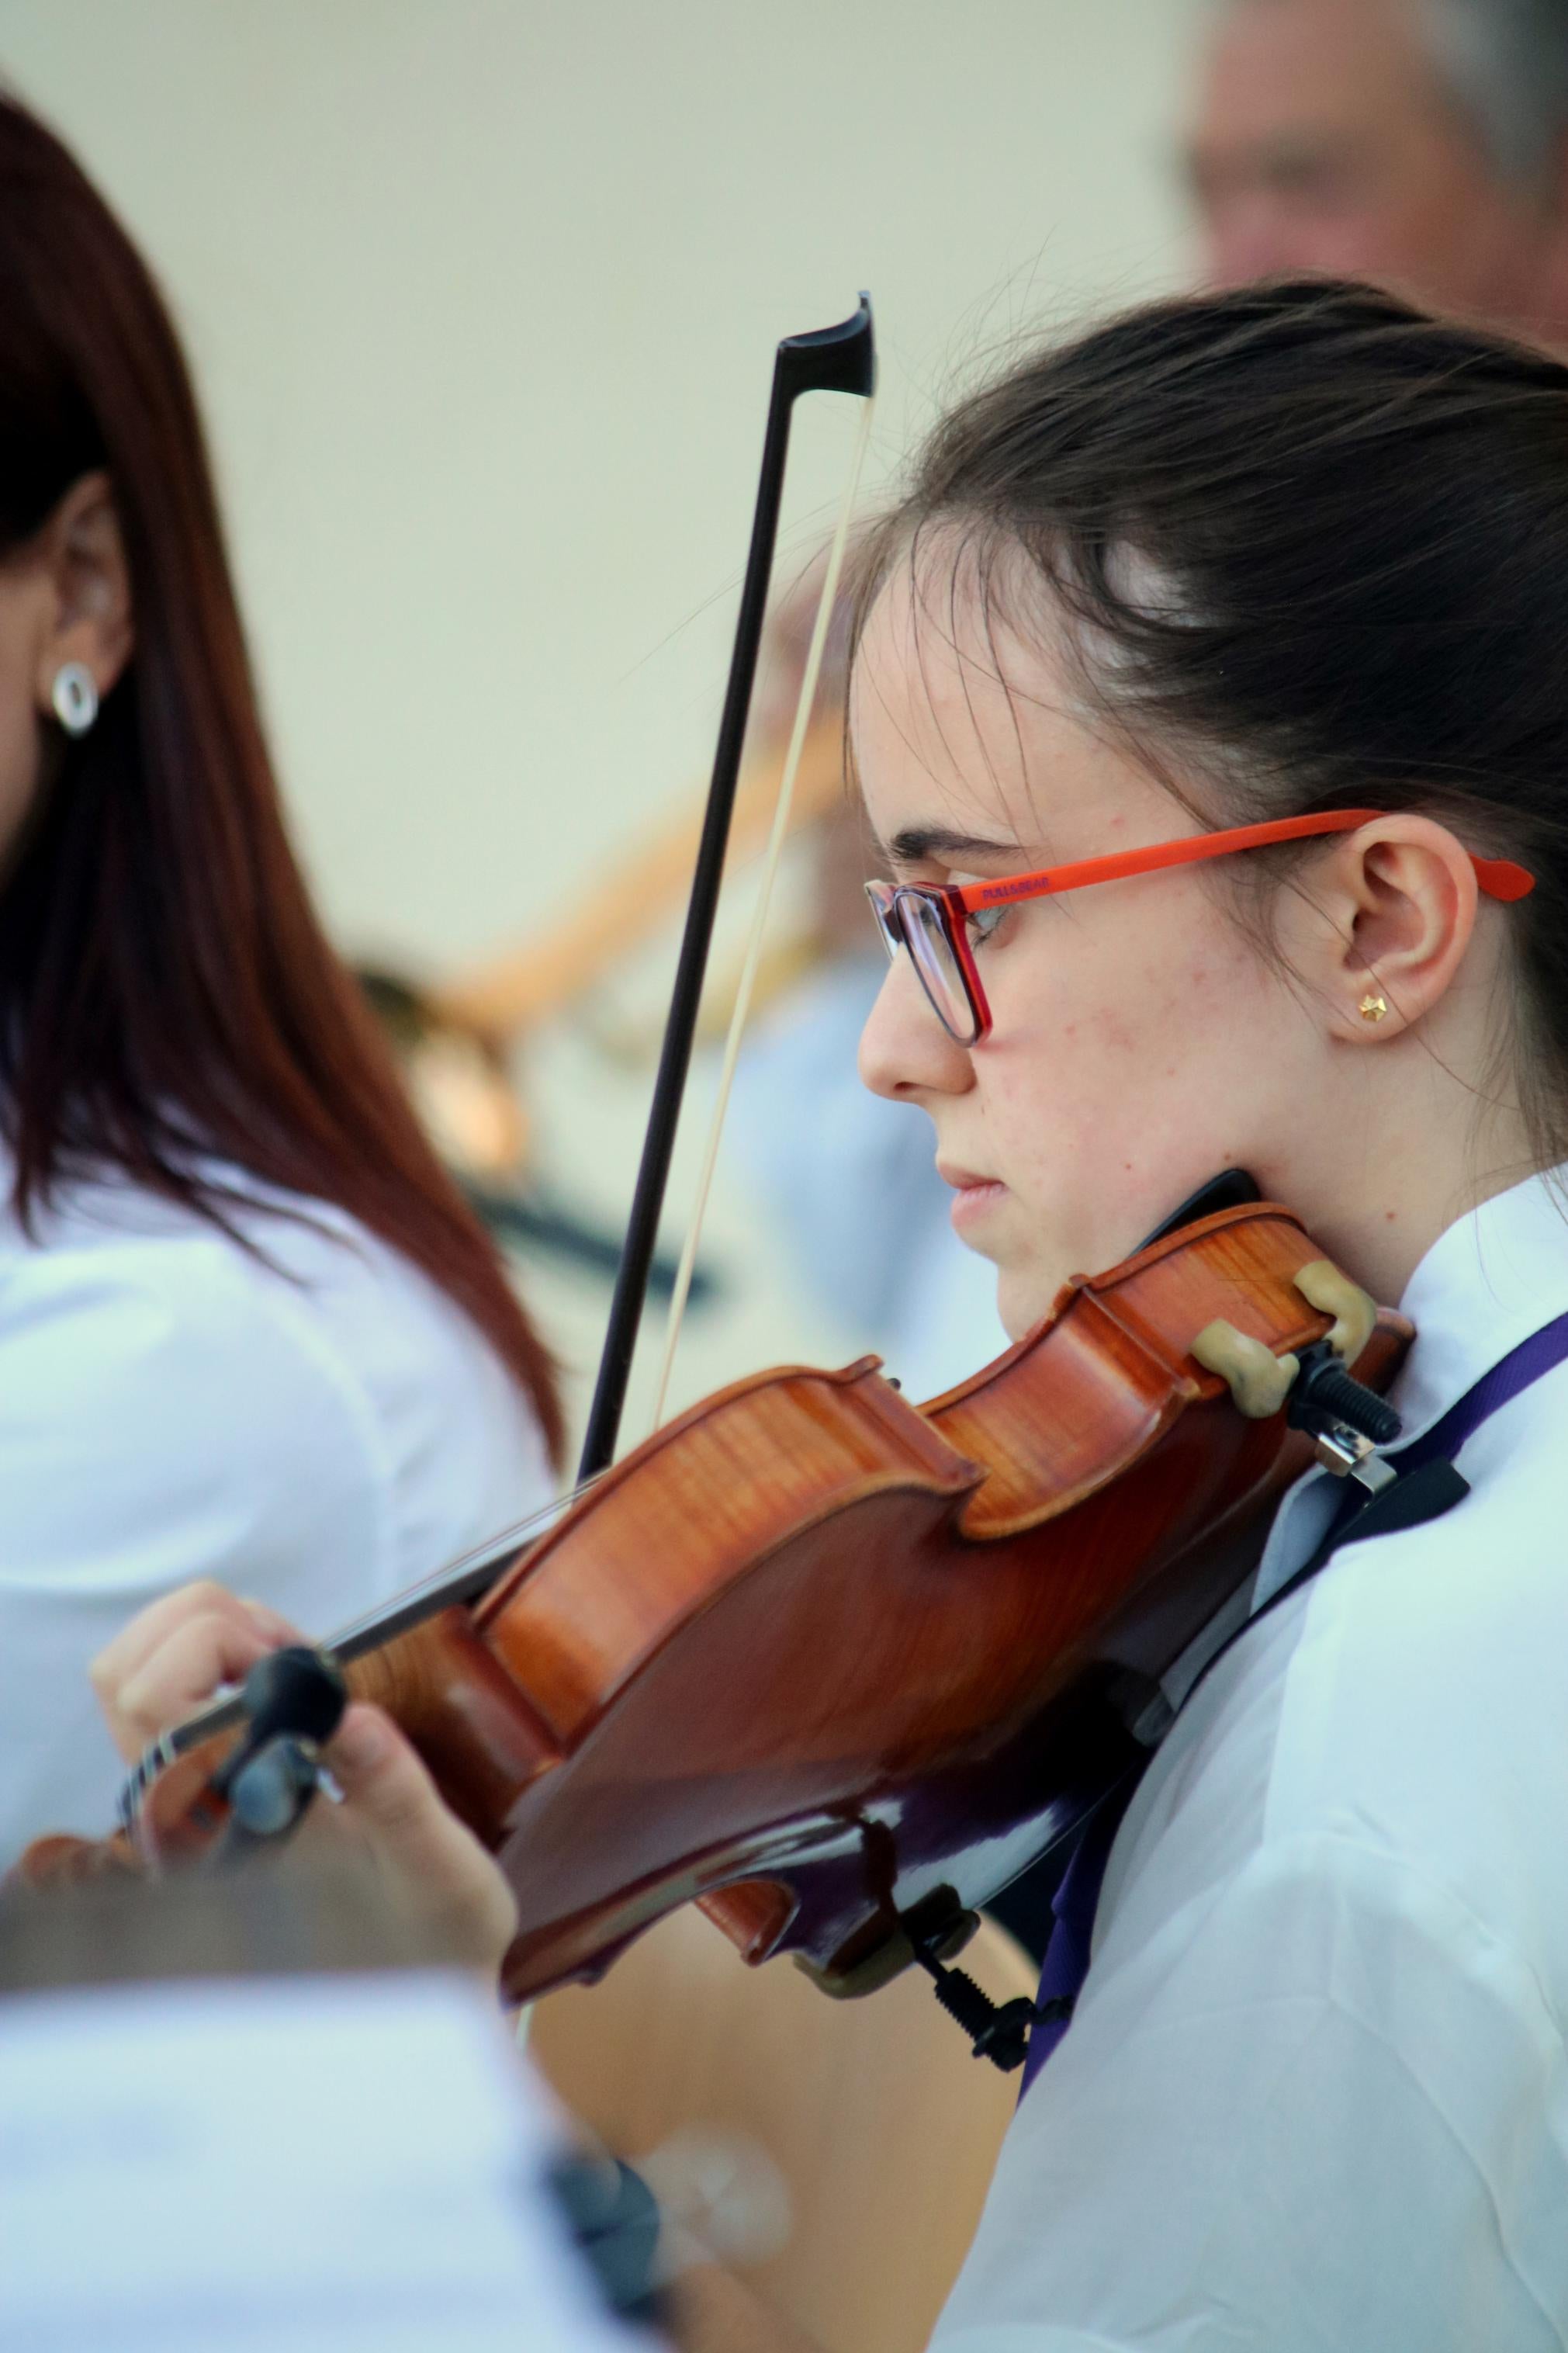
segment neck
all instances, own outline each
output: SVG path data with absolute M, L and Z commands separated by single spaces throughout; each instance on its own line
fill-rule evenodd
M 1279 1192 L 1338 1264 L 1385 1305 L 1397 1305 L 1417 1265 L 1446 1229 L 1483 1201 L 1509 1189 L 1542 1166 L 1518 1105 L 1491 1102 L 1477 1089 L 1462 1086 L 1413 1035 L 1393 1050 L 1410 1057 L 1404 1074 L 1409 1083 L 1383 1086 L 1373 1116 L 1348 1115 L 1326 1122 L 1312 1178 Z

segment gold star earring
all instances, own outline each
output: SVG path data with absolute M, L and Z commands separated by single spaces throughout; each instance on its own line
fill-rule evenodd
M 1381 995 L 1367 994 L 1361 1001 L 1358 1010 L 1363 1019 L 1373 1024 L 1380 1023 L 1385 1017 L 1389 1009 L 1386 999 Z

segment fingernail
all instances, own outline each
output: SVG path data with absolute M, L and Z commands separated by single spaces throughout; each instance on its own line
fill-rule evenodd
M 251 1616 L 259 1630 L 282 1637 L 291 1642 L 295 1638 L 294 1630 L 288 1620 L 263 1602 L 250 1598 L 245 1598 L 243 1605 Z

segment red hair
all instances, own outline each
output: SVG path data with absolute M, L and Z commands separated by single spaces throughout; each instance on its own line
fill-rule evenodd
M 262 730 L 198 413 L 179 343 L 154 280 L 117 221 L 60 142 L 21 107 L 0 95 L 0 561 L 36 535 L 75 481 L 101 467 L 111 480 L 130 571 L 136 650 L 89 735 L 71 742 L 0 892 L 0 1128 L 16 1155 L 15 1206 L 26 1224 L 62 1176 L 108 1165 L 230 1229 L 233 1197 L 201 1166 L 201 1155 L 233 1161 L 266 1183 L 338 1205 L 411 1261 L 469 1315 L 529 1395 L 558 1458 L 563 1431 L 550 1364 L 485 1234 L 422 1134 L 367 1008 L 321 933 L 288 839 Z

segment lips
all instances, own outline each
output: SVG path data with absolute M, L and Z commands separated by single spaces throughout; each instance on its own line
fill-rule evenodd
M 947 1162 L 939 1157 L 935 1164 L 938 1176 L 951 1187 L 959 1191 L 996 1185 L 1001 1181 Z
M 938 1159 L 937 1171 L 955 1191 L 950 1212 L 950 1222 L 959 1237 L 988 1255 L 978 1237 L 991 1214 L 1005 1203 L 1008 1197 L 1006 1186 L 995 1179 Z

